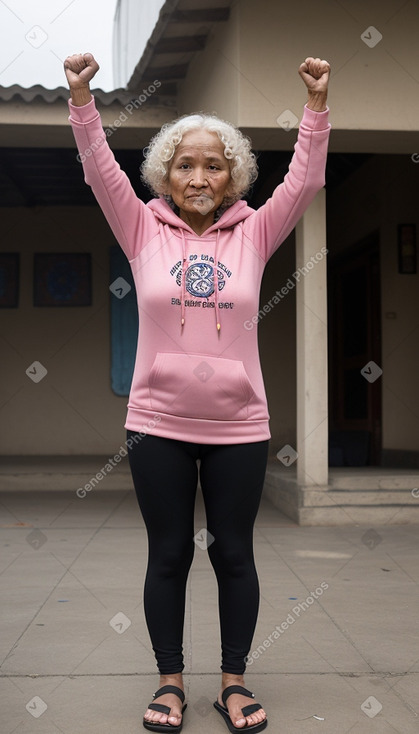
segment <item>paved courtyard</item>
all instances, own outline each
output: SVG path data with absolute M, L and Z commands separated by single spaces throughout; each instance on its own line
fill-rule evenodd
M 0 734 L 134 734 L 143 731 L 141 717 L 158 685 L 158 675 L 144 620 L 142 590 L 147 558 L 147 536 L 132 490 L 95 490 L 81 499 L 72 491 L 2 492 L 1 497 L 1 536 L 0 587 L 2 632 L 0 638 L 1 672 Z M 299 527 L 263 499 L 255 530 L 255 554 L 261 588 L 260 611 L 245 682 L 267 711 L 271 734 L 408 734 L 419 731 L 419 531 L 418 525 L 325 527 Z M 183 732 L 194 734 L 219 734 L 228 730 L 212 705 L 219 689 L 220 671 L 217 584 L 203 544 L 198 541 L 188 583 L 184 641 L 186 709 Z M 206 525 L 202 497 L 198 489 L 195 527 L 197 532 Z

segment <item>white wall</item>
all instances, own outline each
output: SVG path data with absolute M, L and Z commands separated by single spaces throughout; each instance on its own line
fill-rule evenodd
M 419 114 L 417 47 L 417 30 L 419 26 L 419 2 L 404 3 L 387 0 L 340 2 L 321 0 L 315 2 L 281 3 L 276 0 L 241 0 L 234 4 L 228 30 L 220 23 L 204 52 L 195 56 L 181 92 L 182 112 L 199 105 L 220 110 L 232 110 L 231 121 L 245 128 L 266 128 L 270 132 L 278 129 L 277 117 L 285 110 L 291 110 L 299 120 L 306 97 L 305 86 L 298 74 L 298 67 L 307 56 L 326 58 L 332 65 L 329 101 L 332 113 L 332 123 L 335 130 L 417 131 Z M 372 48 L 362 40 L 368 35 L 378 38 L 378 32 L 383 38 Z M 229 107 L 230 97 L 237 100 L 237 109 Z M 260 140 L 259 148 L 269 149 L 269 143 Z

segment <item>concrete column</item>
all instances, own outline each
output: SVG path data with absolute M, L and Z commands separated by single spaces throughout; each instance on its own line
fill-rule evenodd
M 326 256 L 321 248 L 326 248 L 326 202 L 325 189 L 321 189 L 297 225 L 296 230 L 296 270 L 300 275 L 296 289 L 297 329 L 297 448 L 298 455 L 297 466 L 297 480 L 300 485 L 328 485 L 328 386 L 327 341 L 327 285 Z

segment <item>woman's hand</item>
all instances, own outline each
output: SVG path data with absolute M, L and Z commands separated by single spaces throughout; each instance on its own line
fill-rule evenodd
M 326 104 L 330 71 L 330 64 L 325 60 L 319 58 L 307 57 L 303 63 L 299 66 L 299 73 L 307 88 L 309 97 L 307 104 L 308 107 L 316 111 L 322 111 L 326 109 Z
M 99 66 L 91 53 L 75 54 L 67 57 L 64 62 L 64 68 L 71 94 L 73 104 L 77 106 L 81 106 L 88 103 L 91 99 L 91 95 L 89 87 L 89 83 L 99 69 Z
M 64 67 L 69 86 L 71 88 L 80 88 L 88 86 L 90 81 L 99 70 L 99 66 L 91 53 L 86 53 L 84 54 L 75 54 L 67 57 L 64 62 Z

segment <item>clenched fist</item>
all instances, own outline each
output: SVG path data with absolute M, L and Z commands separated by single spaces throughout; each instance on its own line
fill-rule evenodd
M 87 53 L 83 54 L 75 54 L 67 57 L 64 62 L 64 68 L 70 89 L 77 89 L 88 88 L 90 82 L 99 69 L 99 66 L 91 53 Z
M 330 71 L 330 64 L 326 61 L 319 58 L 308 57 L 299 67 L 299 73 L 307 87 L 309 93 L 318 94 L 327 93 Z

